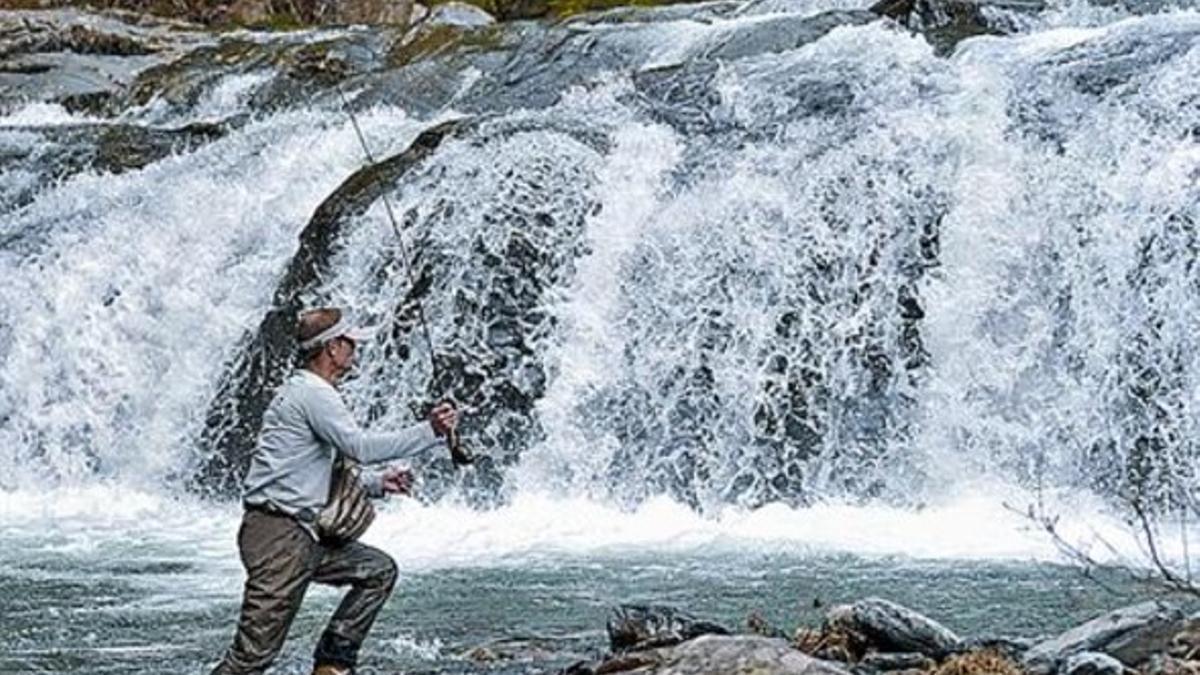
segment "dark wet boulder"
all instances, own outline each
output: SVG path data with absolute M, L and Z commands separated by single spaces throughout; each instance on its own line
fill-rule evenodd
M 731 631 L 716 623 L 703 620 L 669 606 L 653 605 L 620 605 L 612 609 L 607 624 L 607 630 L 611 648 L 614 652 L 631 651 L 674 645 L 706 634 L 728 635 Z
M 686 64 L 652 68 L 637 72 L 632 77 L 636 99 L 634 103 L 644 109 L 651 118 L 670 125 L 682 133 L 712 133 L 725 124 L 718 119 L 716 111 L 722 100 L 715 81 L 721 65 L 713 61 L 694 61 Z
M 120 98 L 110 104 L 110 112 L 155 101 L 169 110 L 184 113 L 232 77 L 240 79 L 248 105 L 259 112 L 310 103 L 332 88 L 353 77 L 385 67 L 387 53 L 405 32 L 400 27 L 382 26 L 368 30 L 360 28 L 337 32 L 308 31 L 271 39 L 252 34 L 234 34 L 215 43 L 198 47 L 175 59 L 140 72 Z
M 850 605 L 843 605 L 832 608 L 827 615 L 826 621 L 831 627 L 844 628 L 864 636 L 872 648 L 877 651 L 902 652 L 916 652 L 939 660 L 957 650 L 962 641 L 954 632 L 937 622 L 919 613 L 892 602 L 878 598 L 869 598 Z
M 44 127 L 9 127 L 0 132 L 0 170 L 13 179 L 0 186 L 0 214 L 20 207 L 30 202 L 36 193 L 86 171 L 117 174 L 142 168 L 173 154 L 189 152 L 224 135 L 226 129 L 222 125 L 197 124 L 171 129 L 161 129 L 125 124 L 93 123 Z
M 1044 0 L 880 0 L 869 9 L 878 15 L 891 18 L 908 28 L 923 35 L 939 53 L 945 55 L 951 53 L 962 40 L 979 35 L 999 35 L 1013 32 L 1016 24 L 1008 17 L 1014 14 L 1030 14 L 1042 11 L 1046 6 Z
M 118 14 L 94 14 L 72 10 L 49 11 L 0 11 L 0 108 L 11 108 L 24 102 L 39 101 L 59 102 L 73 109 L 92 109 L 101 107 L 110 99 L 119 95 L 144 70 L 170 61 L 181 52 L 210 39 L 194 26 L 172 22 L 136 21 L 130 16 Z
M 1035 645 L 1024 655 L 1022 663 L 1026 669 L 1035 675 L 1048 675 L 1059 669 L 1070 657 L 1083 652 L 1099 652 L 1110 656 L 1131 667 L 1138 665 L 1154 654 L 1166 651 L 1173 637 L 1185 628 L 1185 616 L 1179 608 L 1169 604 L 1155 601 L 1149 601 L 1110 612 Z
M 237 493 L 240 477 L 245 473 L 265 408 L 291 366 L 295 355 L 295 320 L 303 305 L 303 297 L 318 287 L 332 257 L 338 250 L 344 227 L 351 219 L 362 214 L 408 171 L 429 157 L 448 136 L 464 131 L 473 124 L 468 119 L 444 123 L 422 132 L 405 152 L 359 170 L 352 175 L 319 206 L 300 236 L 299 249 L 275 292 L 272 306 L 256 330 L 248 335 L 233 362 L 227 366 L 217 395 L 210 405 L 202 445 L 206 451 L 193 483 L 200 492 L 229 496 Z M 422 289 L 414 288 L 409 293 L 420 294 Z
M 552 661 L 561 661 L 574 656 L 578 658 L 578 654 L 573 654 L 572 645 L 563 643 L 563 639 L 537 636 L 519 636 L 494 639 L 477 645 L 463 652 L 459 657 L 465 660 L 481 664 L 489 664 L 510 662 L 521 663 L 530 663 Z
M 204 458 L 194 483 L 201 491 L 232 495 L 246 466 L 265 407 L 293 364 L 293 324 L 302 306 L 322 302 L 347 268 L 335 264 L 352 237 L 374 232 L 384 237 L 358 264 L 356 272 L 366 270 L 380 308 L 371 317 L 382 326 L 370 347 L 380 356 L 360 363 L 361 411 L 368 420 L 389 419 L 398 424 L 424 418 L 434 401 L 450 396 L 470 412 L 463 416 L 462 439 L 478 459 L 472 467 L 456 471 L 442 451 L 417 458 L 424 480 L 419 498 L 432 501 L 453 490 L 481 508 L 503 499 L 501 471 L 541 437 L 533 407 L 543 397 L 548 377 L 544 355 L 534 346 L 553 329 L 554 316 L 545 310 L 548 294 L 570 282 L 580 252 L 585 218 L 595 210 L 590 188 L 604 146 L 591 147 L 592 137 L 520 121 L 465 120 L 446 123 L 422 133 L 406 153 L 359 171 L 320 206 L 302 235 L 300 247 L 277 287 L 274 303 L 255 332 L 248 334 L 228 367 L 212 404 L 202 445 Z M 387 218 L 358 218 L 384 194 L 391 194 L 392 204 L 409 203 L 397 215 L 397 226 L 407 244 L 407 264 L 399 258 L 400 248 Z M 399 377 L 408 379 L 401 396 L 383 384 Z M 432 355 L 421 323 L 423 315 L 432 327 Z M 526 141 L 537 141 L 537 152 L 512 152 Z M 442 184 L 473 185 L 454 193 L 443 192 Z M 483 156 L 489 166 L 481 167 L 471 157 Z M 451 135 L 454 142 L 438 148 Z
M 1065 663 L 1060 667 L 1058 672 L 1062 675 L 1123 675 L 1125 668 L 1121 662 L 1106 654 L 1095 652 L 1081 652 L 1066 659 Z

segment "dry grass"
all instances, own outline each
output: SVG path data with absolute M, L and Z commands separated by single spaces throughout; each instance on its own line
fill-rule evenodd
M 865 654 L 868 644 L 867 640 L 855 631 L 839 626 L 827 626 L 820 629 L 799 628 L 793 639 L 793 646 L 804 653 L 818 658 L 849 663 L 857 662 Z
M 993 649 L 984 649 L 950 657 L 940 665 L 929 671 L 933 675 L 1023 675 L 1021 668 L 1006 656 Z

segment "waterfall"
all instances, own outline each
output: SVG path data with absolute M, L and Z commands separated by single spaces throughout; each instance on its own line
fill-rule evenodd
M 760 3 L 743 12 L 708 7 L 697 21 L 683 11 L 628 27 L 599 21 L 565 27 L 560 45 L 580 80 L 530 79 L 530 108 L 487 110 L 471 133 L 450 140 L 390 187 L 422 283 L 410 289 L 379 202 L 350 221 L 308 303 L 342 303 L 386 326 L 344 390 L 354 410 L 379 429 L 413 422 L 430 400 L 449 390 L 465 403 L 467 438 L 496 464 L 466 487 L 506 494 L 572 495 L 629 506 L 663 495 L 704 512 L 733 505 L 804 505 L 827 500 L 915 505 L 976 480 L 1090 490 L 1103 497 L 1133 490 L 1168 500 L 1192 479 L 1200 401 L 1200 280 L 1195 266 L 1200 205 L 1200 14 L 1182 9 L 1144 16 L 1074 4 L 1011 19 L 1015 34 L 973 37 L 942 57 L 918 35 L 848 12 L 804 42 L 748 52 L 747 44 L 784 39 L 776 26 L 830 19 L 816 4 Z M 255 111 L 255 91 L 273 83 L 259 68 L 218 77 L 179 119 L 159 102 L 128 111 L 121 122 L 152 127 L 250 112 L 221 135 L 123 172 L 60 170 L 38 144 L 63 143 L 56 128 L 98 122 L 49 105 L 24 107 L 0 121 L 0 196 L 0 488 L 113 483 L 151 489 L 185 480 L 201 455 L 205 416 L 223 374 L 267 310 L 312 212 L 364 161 L 346 116 L 323 98 L 299 107 Z M 386 100 L 390 79 L 358 81 L 360 120 L 377 157 L 396 155 L 434 121 Z M 475 113 L 500 77 L 478 70 L 441 83 L 450 96 L 436 116 Z M 422 301 L 448 381 L 434 382 L 414 310 Z M 540 46 L 552 41 L 531 29 L 510 39 Z M 561 87 L 551 103 L 534 105 L 548 86 Z

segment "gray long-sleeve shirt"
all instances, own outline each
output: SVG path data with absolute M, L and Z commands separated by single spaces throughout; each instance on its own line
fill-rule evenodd
M 269 504 L 304 520 L 311 520 L 328 500 L 333 464 L 338 452 L 363 464 L 409 457 L 441 442 L 427 422 L 393 433 L 372 433 L 361 429 L 350 414 L 337 390 L 328 382 L 311 371 L 299 369 L 276 392 L 264 415 L 263 426 L 243 484 L 243 499 L 246 504 Z M 380 495 L 381 489 L 376 476 L 366 484 L 369 492 Z

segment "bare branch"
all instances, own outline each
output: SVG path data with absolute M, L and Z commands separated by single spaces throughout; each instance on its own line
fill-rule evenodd
M 1162 580 L 1168 587 L 1185 594 L 1200 598 L 1200 588 L 1186 579 L 1182 578 L 1164 562 L 1158 550 L 1157 537 L 1149 517 L 1144 508 L 1135 500 L 1131 500 L 1129 505 L 1137 517 L 1149 552 L 1150 559 Z

